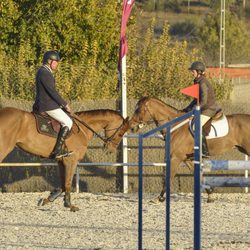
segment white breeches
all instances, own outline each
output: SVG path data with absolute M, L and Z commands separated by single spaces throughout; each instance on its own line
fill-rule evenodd
M 204 125 L 211 117 L 201 114 L 200 121 L 201 119 L 201 127 L 205 126 Z
M 72 127 L 73 123 L 69 116 L 60 108 L 52 110 L 45 112 L 51 117 L 58 121 L 62 126 L 63 127 L 67 126 L 69 129 L 69 131 Z

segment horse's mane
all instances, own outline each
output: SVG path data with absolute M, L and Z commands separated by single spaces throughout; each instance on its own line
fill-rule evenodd
M 79 115 L 105 115 L 103 116 L 108 115 L 114 115 L 118 116 L 117 115 L 121 117 L 122 118 L 123 118 L 121 114 L 118 111 L 109 109 L 98 109 L 94 110 L 89 110 L 83 111 L 79 111 L 74 114 Z
M 139 108 L 142 104 L 147 102 L 151 100 L 156 101 L 161 104 L 161 105 L 166 106 L 176 111 L 180 111 L 178 109 L 170 105 L 159 99 L 155 97 L 151 97 L 145 96 L 147 97 L 143 97 L 139 100 L 137 105 L 138 105 Z

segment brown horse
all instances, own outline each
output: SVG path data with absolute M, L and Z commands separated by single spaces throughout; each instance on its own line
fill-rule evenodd
M 209 154 L 212 156 L 222 154 L 236 147 L 241 152 L 250 156 L 250 115 L 244 114 L 233 114 L 227 116 L 229 127 L 229 133 L 225 136 L 219 138 L 209 139 L 207 141 Z M 138 101 L 135 111 L 129 123 L 132 130 L 137 131 L 144 125 L 153 122 L 158 126 L 162 125 L 173 119 L 185 114 L 156 98 L 144 97 Z M 185 124 L 171 133 L 171 148 L 170 152 L 171 160 L 171 178 L 176 177 L 177 169 L 181 162 L 184 162 L 188 160 L 187 156 L 193 152 L 194 140 L 188 129 L 188 123 Z M 164 200 L 165 187 L 164 187 L 159 197 L 160 201 Z M 208 203 L 212 197 L 208 196 Z M 161 131 L 164 136 L 166 131 Z M 206 190 L 209 195 L 211 191 Z
M 63 192 L 65 192 L 64 201 L 64 206 L 69 207 L 72 211 L 76 211 L 79 209 L 72 205 L 70 199 L 70 195 L 73 177 L 79 160 L 83 159 L 87 149 L 89 141 L 92 139 L 94 134 L 95 134 L 103 140 L 105 149 L 109 152 L 114 152 L 121 140 L 129 125 L 128 118 L 124 119 L 118 112 L 111 110 L 91 110 L 89 111 L 77 112 L 75 115 L 74 124 L 71 136 L 66 141 L 66 146 L 73 154 L 58 161 L 62 183 L 62 188 L 61 190 L 51 194 L 48 198 L 42 201 L 42 206 L 43 205 L 54 200 Z M 12 150 L 16 146 L 31 154 L 48 158 L 54 147 L 56 139 L 52 137 L 38 133 L 37 131 L 35 118 L 32 113 L 23 111 L 15 108 L 6 107 L 0 110 L 0 163 Z M 105 138 L 104 138 L 97 134 L 100 130 L 104 130 L 105 134 Z

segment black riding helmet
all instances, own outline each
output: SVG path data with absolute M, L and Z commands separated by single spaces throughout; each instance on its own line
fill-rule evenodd
M 47 64 L 48 62 L 48 60 L 60 61 L 60 57 L 58 52 L 56 51 L 49 51 L 45 52 L 45 53 L 43 57 L 43 64 Z
M 204 73 L 202 72 L 204 72 L 206 68 L 204 63 L 199 61 L 196 61 L 192 63 L 189 69 L 190 70 L 196 70 L 198 72 Z

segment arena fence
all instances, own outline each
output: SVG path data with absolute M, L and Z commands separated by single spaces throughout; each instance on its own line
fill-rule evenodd
M 79 179 L 80 181 L 79 175 L 80 177 L 79 171 L 79 167 L 88 166 L 86 167 L 97 166 L 111 166 L 115 167 L 122 166 L 138 166 L 138 163 L 119 163 L 101 162 L 85 162 L 83 163 L 78 163 L 76 171 L 76 192 L 79 193 Z M 33 167 L 52 166 L 56 166 L 59 164 L 55 163 L 0 163 L 0 167 Z M 147 162 L 149 163 L 144 163 L 144 166 L 166 166 L 166 163 L 161 163 L 151 162 Z M 129 184 L 124 184 L 127 185 Z
M 250 169 L 249 162 L 247 162 L 247 156 L 245 161 L 205 161 L 204 168 L 203 166 L 203 171 L 206 173 L 211 171 L 212 170 L 244 170 L 245 172 L 245 178 L 241 178 L 243 184 L 248 182 L 247 177 L 248 179 L 248 172 Z M 85 167 L 98 166 L 114 166 L 112 167 L 126 166 L 130 167 L 131 166 L 138 166 L 138 163 L 133 162 L 127 163 L 122 163 L 100 162 L 85 162 L 83 163 L 78 163 L 78 166 L 76 170 L 76 191 L 78 194 L 80 189 L 79 187 L 80 175 L 79 171 L 80 167 L 87 166 Z M 0 167 L 32 167 L 53 166 L 57 166 L 57 163 L 0 163 Z M 147 162 L 142 164 L 144 165 L 142 166 L 157 166 L 161 167 L 162 166 L 166 167 L 166 163 Z M 217 163 L 221 162 L 221 166 L 218 167 L 218 164 L 214 164 L 217 162 Z M 245 190 L 246 194 L 248 191 L 248 187 L 246 187 Z M 129 185 L 125 183 L 124 185 Z

